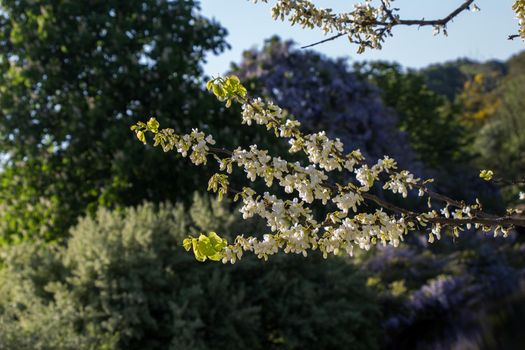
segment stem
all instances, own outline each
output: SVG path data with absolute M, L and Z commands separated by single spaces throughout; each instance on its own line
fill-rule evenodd
M 382 0 L 382 7 L 390 19 L 390 21 L 372 21 L 364 23 L 360 22 L 350 21 L 346 23 L 353 24 L 357 24 L 361 26 L 378 27 L 383 27 L 382 31 L 389 31 L 396 26 L 412 26 L 416 25 L 421 27 L 424 26 L 445 26 L 461 13 L 469 8 L 469 6 L 476 0 L 466 0 L 465 2 L 445 17 L 441 19 L 431 20 L 407 20 L 397 19 L 392 15 L 392 10 L 388 10 L 386 4 Z M 331 41 L 348 34 L 345 32 L 341 32 L 326 39 L 301 47 L 303 49 L 308 48 Z M 519 35 L 508 36 L 510 41 Z

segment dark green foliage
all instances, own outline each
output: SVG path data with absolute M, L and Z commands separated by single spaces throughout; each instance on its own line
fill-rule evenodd
M 524 179 L 525 169 L 525 101 L 523 97 L 525 92 L 525 74 L 510 75 L 503 79 L 499 87 L 492 93 L 496 95 L 500 103 L 496 111 L 478 131 L 474 146 L 480 155 L 478 162 L 480 167 L 493 170 L 498 177 L 510 181 Z M 523 185 L 506 187 L 504 192 L 507 200 L 512 202 L 517 199 L 519 191 L 525 189 Z M 516 70 L 519 64 L 515 64 Z
M 380 88 L 383 102 L 394 109 L 398 115 L 398 127 L 407 133 L 411 145 L 425 165 L 432 168 L 446 167 L 452 163 L 465 160 L 466 155 L 464 150 L 465 142 L 465 131 L 458 118 L 457 112 L 452 104 L 448 102 L 446 98 L 430 90 L 426 85 L 422 76 L 412 71 L 405 71 L 397 64 L 382 62 L 372 62 L 367 64 L 359 64 L 354 67 L 362 77 L 370 80 Z
M 383 62 L 370 62 L 353 66 L 362 79 L 366 79 L 377 85 L 381 92 L 381 97 L 385 105 L 395 110 L 398 120 L 397 127 L 406 133 L 411 147 L 425 166 L 424 176 L 435 179 L 434 188 L 455 198 L 473 201 L 476 197 L 482 199 L 490 199 L 490 203 L 485 207 L 491 209 L 499 209 L 499 200 L 498 193 L 485 182 L 478 178 L 479 172 L 469 165 L 474 157 L 469 146 L 473 142 L 473 137 L 461 121 L 460 107 L 430 89 L 426 84 L 423 75 L 417 72 L 409 70 L 403 70 L 398 64 Z
M 431 66 L 420 71 L 430 89 L 446 94 L 454 102 L 455 108 L 461 115 L 462 120 L 467 127 L 468 150 L 476 157 L 471 162 L 477 169 L 491 169 L 495 171 L 496 177 L 511 181 L 522 178 L 525 170 L 524 159 L 525 146 L 523 134 L 523 111 L 525 107 L 523 103 L 523 93 L 525 65 L 525 54 L 521 53 L 514 56 L 505 62 L 492 61 L 484 62 L 477 62 L 466 60 L 461 60 Z M 504 189 L 503 196 L 507 203 L 515 201 L 520 190 L 519 186 L 511 186 Z M 432 139 L 440 144 L 441 137 L 436 137 Z M 456 85 L 448 80 L 457 79 Z M 445 92 L 447 86 L 451 89 Z
M 462 72 L 459 66 L 465 63 L 470 65 L 471 60 L 464 60 L 466 61 L 449 62 L 441 64 L 432 65 L 423 69 L 422 72 L 429 88 L 433 91 L 443 96 L 446 96 L 450 101 L 454 101 L 455 97 L 463 88 L 463 86 L 467 79 Z
M 117 212 L 100 209 L 95 218 L 85 218 L 71 231 L 71 237 L 63 247 L 27 242 L 3 249 L 3 266 L 0 277 L 0 347 L 23 349 L 319 349 L 377 349 L 379 334 L 379 313 L 362 277 L 346 262 L 336 259 L 324 260 L 317 255 L 307 258 L 296 256 L 275 256 L 267 263 L 248 257 L 233 266 L 216 263 L 199 263 L 179 246 L 186 234 L 204 232 L 210 225 L 224 233 L 258 230 L 256 223 L 238 225 L 238 216 L 216 202 L 196 196 L 195 203 L 189 210 L 182 205 L 163 205 L 157 210 L 150 204 Z
M 0 145 L 3 163 L 0 175 L 1 239 L 9 241 L 21 237 L 45 235 L 47 240 L 57 238 L 87 209 L 92 212 L 99 206 L 134 205 L 146 199 L 156 202 L 178 198 L 189 199 L 196 187 L 206 186 L 207 172 L 186 170 L 188 164 L 174 154 L 167 155 L 142 145 L 134 139 L 129 127 L 137 121 L 154 116 L 164 125 L 186 132 L 197 126 L 209 132 L 223 130 L 216 138 L 232 140 L 235 135 L 230 126 L 238 121 L 221 113 L 222 108 L 202 87 L 200 65 L 206 53 L 222 51 L 226 46 L 224 40 L 225 30 L 216 23 L 200 16 L 195 1 L 138 0 L 120 1 L 70 1 L 60 0 L 46 1 L 10 0 L 0 4 Z
M 507 72 L 507 68 L 504 63 L 497 61 L 490 61 L 482 63 L 467 59 L 459 59 L 457 60 L 428 66 L 420 71 L 429 89 L 440 95 L 447 97 L 449 101 L 454 102 L 457 96 L 463 89 L 465 83 L 476 74 L 485 74 L 489 73 L 501 76 Z
M 508 74 L 512 76 L 520 75 L 524 73 L 525 73 L 525 52 L 521 52 L 521 53 L 515 55 L 510 58 L 506 63 Z
M 265 339 L 262 349 L 376 349 L 382 338 L 378 306 L 361 279 L 346 263 L 336 259 L 323 260 L 318 253 L 306 258 L 296 256 L 279 256 L 261 271 L 265 271 L 254 287 L 263 292 L 255 298 L 255 302 L 261 306 L 262 327 L 266 328 Z M 256 272 L 261 268 L 251 268 Z

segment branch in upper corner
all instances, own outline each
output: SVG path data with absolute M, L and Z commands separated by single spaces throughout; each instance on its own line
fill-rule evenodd
M 339 33 L 328 38 L 302 47 L 303 49 L 315 46 L 338 38 L 345 35 L 349 35 L 350 42 L 369 47 L 375 48 L 379 48 L 385 34 L 391 34 L 391 29 L 396 26 L 431 26 L 443 28 L 463 11 L 470 9 L 475 0 L 467 0 L 448 15 L 442 19 L 430 20 L 421 19 L 419 20 L 404 20 L 395 15 L 393 11 L 397 9 L 390 9 L 385 1 L 381 0 L 381 9 L 382 15 L 378 15 L 375 19 L 369 17 L 365 20 L 361 19 L 355 20 L 354 13 L 343 14 L 339 15 L 340 18 L 347 16 L 354 16 L 353 19 L 344 20 L 342 24 L 351 25 L 345 30 L 338 30 Z M 357 36 L 358 40 L 352 39 L 353 33 L 360 33 L 359 28 L 369 28 L 368 33 L 370 35 L 378 37 L 376 41 L 375 45 L 368 40 L 362 40 L 359 34 Z M 336 17 L 335 15 L 332 19 Z

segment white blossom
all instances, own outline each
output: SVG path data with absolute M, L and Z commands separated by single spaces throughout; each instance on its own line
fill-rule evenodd
M 337 196 L 332 199 L 332 202 L 336 204 L 336 205 L 342 212 L 347 213 L 350 208 L 353 212 L 357 212 L 357 207 L 364 199 L 358 194 L 354 192 L 347 192 Z

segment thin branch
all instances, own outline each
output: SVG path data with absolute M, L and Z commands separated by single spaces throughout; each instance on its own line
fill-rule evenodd
M 223 148 L 209 147 L 208 147 L 211 152 L 217 154 L 221 154 L 226 155 L 231 157 L 234 154 L 231 151 Z
M 418 214 L 418 213 L 413 212 L 403 208 L 397 206 L 391 203 L 386 201 L 375 195 L 368 193 L 361 193 L 362 197 L 366 199 L 371 201 L 375 203 L 381 207 L 391 211 L 396 212 L 400 214 L 406 215 L 410 217 L 419 215 Z
M 494 227 L 499 226 L 518 226 L 525 227 L 525 218 L 512 216 L 507 216 L 499 217 L 490 215 L 485 213 L 479 212 L 482 217 L 475 216 L 471 218 L 448 218 L 444 217 L 428 218 L 428 222 L 437 223 L 443 225 L 462 226 L 468 224 L 477 224 Z M 373 201 L 381 207 L 391 211 L 400 213 L 405 215 L 411 219 L 415 219 L 416 216 L 421 215 L 421 213 L 412 212 L 394 205 L 370 193 L 362 193 L 363 198 Z M 416 220 L 411 220 L 417 223 L 417 218 Z
M 385 13 L 387 13 L 388 16 L 393 22 L 397 20 L 393 14 L 393 10 L 389 9 L 385 1 L 383 0 L 381 0 L 382 8 Z
M 301 49 L 305 49 L 311 47 L 328 42 L 336 39 L 345 35 L 347 34 L 345 33 L 339 33 L 335 35 L 320 41 L 304 46 L 301 47 Z
M 428 26 L 432 26 L 439 25 L 444 26 L 446 25 L 461 13 L 469 8 L 470 6 L 475 0 L 467 0 L 460 6 L 458 8 L 442 19 L 425 21 L 426 20 L 401 20 L 397 21 L 394 25 L 404 25 L 411 26 L 409 25 Z
M 392 10 L 388 10 L 386 4 L 382 0 L 382 7 L 390 19 L 390 21 L 373 21 L 366 23 L 351 21 L 347 22 L 353 24 L 358 24 L 366 26 L 382 26 L 384 31 L 388 30 L 389 31 L 395 26 L 403 25 L 406 26 L 411 26 L 416 25 L 421 27 L 424 26 L 445 26 L 461 13 L 469 8 L 475 0 L 467 0 L 461 5 L 444 18 L 435 20 L 405 20 L 397 19 L 392 15 Z M 303 49 L 308 48 L 325 43 L 326 42 L 331 41 L 348 34 L 345 32 L 341 32 L 326 39 L 301 47 Z M 515 36 L 508 36 L 512 40 Z

